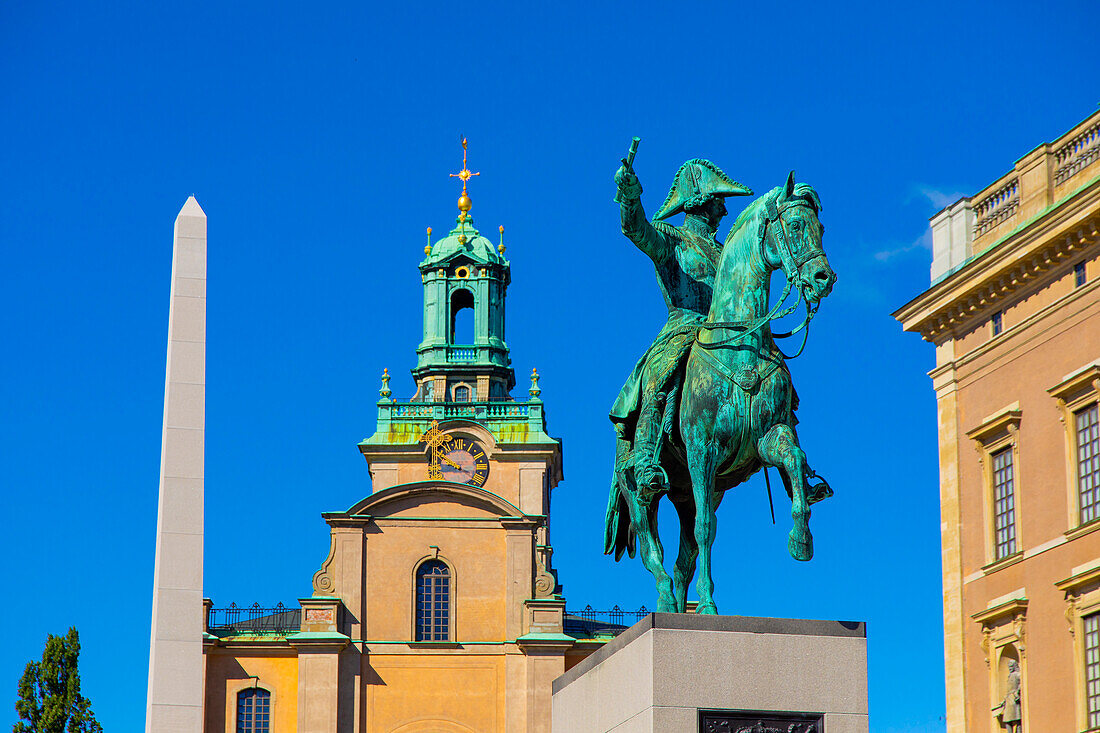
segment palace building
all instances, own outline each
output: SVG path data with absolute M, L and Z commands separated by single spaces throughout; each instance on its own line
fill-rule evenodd
M 952 204 L 931 218 L 933 253 L 930 287 L 894 314 L 906 329 L 935 344 L 935 367 L 930 371 L 938 412 L 947 717 L 948 733 L 999 731 L 1019 720 L 1025 733 L 1100 730 L 1100 248 L 1100 115 L 1099 111 L 1051 143 L 1040 144 L 984 190 Z M 1010 666 L 1018 667 L 1019 705 L 1013 700 L 1017 672 L 1010 681 Z
M 505 301 L 511 275 L 504 244 L 491 242 L 474 227 L 466 184 L 471 175 L 464 162 L 458 218 L 448 235 L 426 246 L 418 269 L 423 293 L 423 338 L 416 351 L 415 394 L 404 402 L 392 396 L 388 371 L 383 373 L 375 431 L 358 445 L 372 477 L 372 493 L 347 509 L 322 514 L 331 531 L 331 547 L 318 549 L 319 568 L 312 579 L 312 595 L 299 599 L 299 608 L 217 607 L 205 600 L 203 716 L 206 733 L 482 733 L 550 730 L 552 681 L 624 627 L 565 617 L 565 603 L 550 557 L 550 494 L 562 478 L 562 443 L 548 434 L 537 374 L 533 372 L 524 399 L 514 399 L 515 378 L 505 337 Z

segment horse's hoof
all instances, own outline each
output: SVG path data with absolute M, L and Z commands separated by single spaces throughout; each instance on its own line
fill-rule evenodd
M 812 559 L 813 555 L 813 543 L 812 536 L 807 532 L 804 536 L 800 536 L 793 529 L 789 535 L 788 546 L 789 552 L 794 559 L 801 561 L 808 561 Z
M 708 602 L 706 603 L 700 603 L 696 609 L 696 614 L 707 615 L 717 615 L 717 610 L 716 605 L 712 602 Z

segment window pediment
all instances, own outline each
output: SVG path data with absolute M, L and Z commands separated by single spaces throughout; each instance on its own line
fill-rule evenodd
M 1078 402 L 1085 401 L 1095 397 L 1100 390 L 1100 362 L 1095 362 L 1070 375 L 1057 384 L 1048 389 L 1048 393 L 1057 400 L 1066 405 L 1072 405 Z
M 967 436 L 978 443 L 988 444 L 1000 438 L 1005 437 L 1018 430 L 1022 417 L 1022 412 L 1019 408 L 1018 403 L 1014 403 L 1014 405 L 986 418 L 981 424 L 968 432 Z

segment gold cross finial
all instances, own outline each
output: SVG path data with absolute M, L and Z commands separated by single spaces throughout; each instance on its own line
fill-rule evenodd
M 450 177 L 457 177 L 463 182 L 463 189 L 458 201 L 458 207 L 460 211 L 459 221 L 464 222 L 468 212 L 472 206 L 470 199 L 467 193 L 467 183 L 470 178 L 474 176 L 479 176 L 480 172 L 472 172 L 468 169 L 467 160 L 467 140 L 464 136 L 462 139 L 463 157 L 463 168 L 460 172 L 450 174 Z
M 439 421 L 433 421 L 430 427 L 418 439 L 423 442 L 431 449 L 431 456 L 429 460 L 428 479 L 442 479 L 441 463 L 445 460 L 443 445 L 452 441 L 453 437 L 438 430 Z

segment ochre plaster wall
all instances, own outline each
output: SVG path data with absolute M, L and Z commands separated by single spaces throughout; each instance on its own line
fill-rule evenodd
M 367 676 L 365 706 L 367 720 L 366 733 L 505 733 L 505 680 L 503 655 L 455 655 L 422 653 L 415 655 L 371 654 L 369 660 L 371 673 Z
M 1075 678 L 1076 658 L 1063 595 L 1053 584 L 1069 576 L 1074 568 L 1100 558 L 1100 531 L 1070 538 L 1065 534 L 1072 528 L 1065 430 L 1054 398 L 1046 391 L 1100 356 L 1100 289 L 1083 290 L 1070 306 L 1055 307 L 1059 300 L 1076 293 L 1071 267 L 1004 309 L 1004 333 L 994 340 L 986 324 L 961 338 L 961 353 L 969 355 L 956 370 L 958 389 L 958 477 L 961 501 L 964 653 L 967 731 L 999 731 L 990 709 L 1001 702 L 991 687 L 981 624 L 971 618 L 999 599 L 1022 589 L 1027 601 L 1021 664 L 1024 680 L 1025 731 L 1077 731 L 1076 710 L 1080 693 Z M 1017 547 L 1025 556 L 1014 564 L 990 568 L 993 562 L 987 525 L 990 520 L 986 481 L 975 444 L 965 433 L 1017 402 L 1021 415 L 1017 436 L 1018 455 L 1015 471 Z M 1024 318 L 1042 313 L 1048 311 L 1030 324 L 1023 325 Z M 1095 274 L 1095 258 L 1088 267 Z
M 452 639 L 463 642 L 504 641 L 505 617 L 505 592 L 510 579 L 506 578 L 506 532 L 495 520 L 483 528 L 470 526 L 466 523 L 400 521 L 389 518 L 373 528 L 367 542 L 364 595 L 366 609 L 364 640 L 413 641 L 414 573 L 423 560 L 436 556 L 448 564 L 452 574 Z
M 298 661 L 295 655 L 261 656 L 252 651 L 238 654 L 228 650 L 218 650 L 206 654 L 207 667 L 205 717 L 205 733 L 233 733 L 236 729 L 236 695 L 240 690 L 256 685 L 270 692 L 272 696 L 272 731 L 279 733 L 291 733 L 297 730 L 298 689 Z M 260 680 L 249 679 L 257 675 Z

